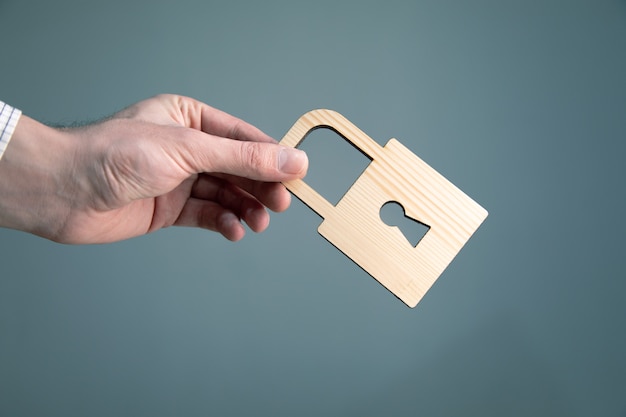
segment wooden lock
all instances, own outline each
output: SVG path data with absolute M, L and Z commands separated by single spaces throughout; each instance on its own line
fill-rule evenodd
M 320 109 L 305 113 L 287 133 L 280 143 L 285 146 L 296 147 L 315 128 L 328 128 L 334 130 L 371 159 L 366 169 L 334 207 L 301 179 L 283 183 L 292 193 L 324 219 L 318 229 L 320 234 L 410 307 L 415 307 L 421 299 L 488 215 L 487 211 L 395 139 L 391 139 L 382 147 L 340 114 L 330 110 Z M 416 246 L 411 245 L 398 228 L 389 226 L 382 221 L 379 214 L 382 206 L 389 202 L 397 202 L 403 207 L 407 216 L 428 226 L 429 230 Z

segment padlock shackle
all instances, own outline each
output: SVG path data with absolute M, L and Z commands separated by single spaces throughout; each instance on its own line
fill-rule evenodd
M 328 128 L 336 132 L 371 160 L 378 158 L 382 150 L 381 146 L 360 129 L 339 113 L 335 111 L 326 109 L 317 109 L 308 112 L 301 116 L 283 138 L 280 143 L 285 146 L 296 147 L 314 130 L 321 128 Z
M 321 128 L 328 128 L 336 132 L 367 157 L 371 160 L 378 158 L 383 148 L 356 126 L 339 113 L 335 111 L 326 109 L 316 109 L 308 112 L 301 116 L 281 140 L 279 144 L 296 148 L 313 130 Z M 283 182 L 288 189 L 321 217 L 326 218 L 334 206 L 301 179 Z

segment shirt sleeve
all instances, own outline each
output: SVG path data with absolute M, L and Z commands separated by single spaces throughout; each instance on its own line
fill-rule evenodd
M 12 136 L 19 119 L 21 115 L 21 111 L 8 105 L 1 101 L 0 102 L 0 160 Z

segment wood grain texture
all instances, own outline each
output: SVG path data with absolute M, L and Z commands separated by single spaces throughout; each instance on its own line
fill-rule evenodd
M 284 183 L 289 190 L 324 219 L 318 229 L 319 233 L 410 307 L 414 308 L 487 216 L 488 212 L 394 138 L 382 147 L 340 114 L 331 110 L 319 109 L 305 114 L 298 120 L 281 141 L 283 145 L 295 147 L 315 128 L 329 128 L 334 130 L 371 159 L 370 164 L 337 204 L 333 206 L 302 180 L 289 181 Z M 391 201 L 399 203 L 404 209 L 406 215 L 430 227 L 426 234 L 414 248 L 398 228 L 389 226 L 382 221 L 379 214 L 382 206 Z

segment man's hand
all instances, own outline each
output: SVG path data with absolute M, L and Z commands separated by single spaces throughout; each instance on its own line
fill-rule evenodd
M 283 212 L 289 205 L 291 197 L 280 181 L 304 177 L 309 162 L 302 151 L 280 146 L 271 138 L 250 124 L 190 98 L 172 95 L 161 95 L 133 105 L 102 122 L 78 128 L 54 129 L 22 116 L 0 164 L 0 226 L 24 230 L 62 243 L 99 243 L 116 241 L 144 234 L 172 225 L 200 227 L 215 231 L 234 241 L 241 239 L 245 232 L 241 219 L 255 232 L 263 231 L 270 221 L 266 209 Z

